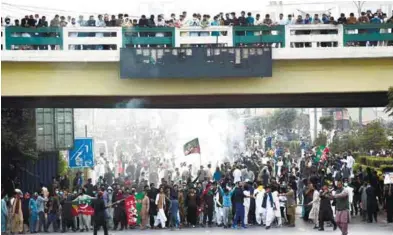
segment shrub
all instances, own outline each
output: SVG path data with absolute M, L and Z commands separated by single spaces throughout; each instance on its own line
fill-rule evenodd
M 365 165 L 374 167 L 378 168 L 383 165 L 388 165 L 393 166 L 393 160 L 392 158 L 382 157 L 367 157 L 366 159 L 366 163 Z
M 380 168 L 381 171 L 384 172 L 393 172 L 393 165 L 381 165 Z

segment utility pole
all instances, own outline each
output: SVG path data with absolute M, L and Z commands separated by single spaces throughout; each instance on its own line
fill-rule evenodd
M 359 123 L 361 127 L 363 122 L 362 119 L 362 108 L 359 108 Z
M 317 108 L 314 108 L 314 140 L 316 139 L 318 134 L 317 127 L 318 122 L 317 117 Z

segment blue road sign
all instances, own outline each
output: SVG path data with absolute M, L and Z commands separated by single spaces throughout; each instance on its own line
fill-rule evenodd
M 91 138 L 79 138 L 74 140 L 74 148 L 70 150 L 69 151 L 69 167 L 72 168 L 87 168 L 94 167 L 94 158 L 93 143 L 93 139 Z

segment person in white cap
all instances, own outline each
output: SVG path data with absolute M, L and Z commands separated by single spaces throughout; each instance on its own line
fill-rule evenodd
M 11 208 L 11 233 L 22 233 L 23 231 L 23 219 L 22 206 L 22 202 L 21 198 L 23 195 L 22 191 L 19 189 L 15 189 L 15 196 L 11 203 L 12 207 Z

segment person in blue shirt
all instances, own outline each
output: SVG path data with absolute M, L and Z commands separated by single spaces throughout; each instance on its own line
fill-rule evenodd
M 231 190 L 229 190 L 226 186 L 224 190 L 220 185 L 218 187 L 220 191 L 219 191 L 222 198 L 222 214 L 224 226 L 224 228 L 228 228 L 229 214 L 232 206 L 232 202 L 231 199 L 236 187 L 235 187 Z
M 213 180 L 217 182 L 221 180 L 222 178 L 222 174 L 219 167 L 216 167 L 216 170 L 213 175 Z
M 239 182 L 238 185 L 234 191 L 233 195 L 233 199 L 235 204 L 235 210 L 236 212 L 233 221 L 233 228 L 236 229 L 239 221 L 240 220 L 242 228 L 247 228 L 244 222 L 245 212 L 244 201 L 245 197 L 249 197 L 250 196 L 246 195 L 244 190 L 243 189 L 243 183 Z
M 38 220 L 38 210 L 37 203 L 38 193 L 35 193 L 32 200 L 31 198 L 29 201 L 29 206 L 30 214 L 29 223 L 30 233 L 36 233 L 36 229 Z
M 380 18 L 379 18 L 378 14 L 375 13 L 373 17 L 370 21 L 371 24 L 380 24 L 382 23 Z M 378 34 L 380 33 L 380 29 L 378 28 L 372 28 L 374 29 L 369 29 L 368 32 L 370 34 Z M 378 45 L 378 41 L 370 41 L 370 45 L 372 46 L 376 46 Z
M 248 12 L 246 20 L 246 25 L 249 26 L 254 26 L 255 19 L 253 18 L 255 17 L 253 17 L 251 12 Z M 246 34 L 248 36 L 253 36 L 254 34 L 254 32 L 252 31 L 247 31 Z
M 1 201 L 1 233 L 6 233 L 7 231 L 8 213 L 7 204 L 8 198 L 9 197 L 5 194 Z
M 220 26 L 220 23 L 219 16 L 215 16 L 213 21 L 211 22 L 211 26 Z M 213 31 L 211 35 L 216 37 L 220 36 L 220 32 L 216 31 Z

